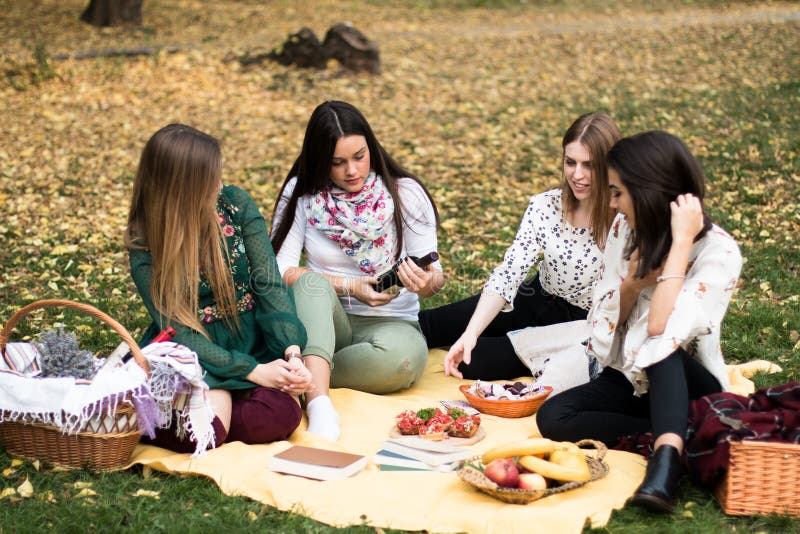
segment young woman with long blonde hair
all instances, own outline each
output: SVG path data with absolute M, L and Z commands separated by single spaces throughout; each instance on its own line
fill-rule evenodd
M 300 423 L 301 413 L 296 396 L 312 388 L 310 373 L 298 356 L 306 341 L 306 331 L 297 317 L 292 292 L 281 280 L 263 218 L 250 196 L 240 188 L 222 185 L 222 156 L 217 139 L 186 125 L 172 124 L 157 131 L 145 145 L 136 174 L 125 237 L 133 280 L 152 321 L 141 342 L 145 345 L 169 324 L 177 331 L 173 340 L 195 351 L 204 370 L 214 415 L 215 444 L 231 441 L 262 443 L 287 438 Z M 175 436 L 175 428 L 157 432 L 155 444 L 183 452 L 193 451 L 194 444 Z
M 613 214 L 609 207 L 605 163 L 606 153 L 621 136 L 619 127 L 606 113 L 594 112 L 580 116 L 570 126 L 562 138 L 562 187 L 532 196 L 513 242 L 506 252 L 502 263 L 493 270 L 481 294 L 420 313 L 419 320 L 429 347 L 451 346 L 444 360 L 445 374 L 463 378 L 493 380 L 514 378 L 532 373 L 517 355 L 507 333 L 514 330 L 584 319 L 591 304 L 592 287 L 599 274 L 603 246 Z M 526 281 L 529 272 L 538 263 L 538 272 L 533 279 Z

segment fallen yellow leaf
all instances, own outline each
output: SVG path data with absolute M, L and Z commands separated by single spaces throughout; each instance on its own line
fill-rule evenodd
M 258 517 L 256 513 L 252 511 L 248 511 L 247 515 L 249 520 L 252 521 L 256 521 Z
M 156 499 L 160 499 L 160 492 L 148 490 L 140 489 L 131 495 L 137 497 L 150 497 Z
M 96 495 L 96 493 L 94 490 L 87 488 L 83 488 L 77 495 L 76 493 L 76 497 L 88 497 Z
M 33 486 L 27 477 L 26 480 L 17 488 L 17 492 L 21 497 L 26 498 L 33 496 L 34 492 Z
M 8 487 L 10 488 L 6 488 L 1 492 L 0 493 L 0 500 L 7 497 L 11 496 L 16 495 L 16 490 L 13 488 Z
M 51 255 L 62 255 L 77 252 L 78 246 L 74 244 L 67 245 L 58 245 L 51 250 Z
M 75 489 L 81 489 L 88 488 L 92 487 L 93 483 L 89 481 L 78 481 L 72 484 Z

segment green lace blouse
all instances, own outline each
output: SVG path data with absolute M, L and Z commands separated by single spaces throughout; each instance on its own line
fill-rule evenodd
M 234 332 L 229 329 L 218 311 L 210 286 L 202 275 L 199 287 L 199 301 L 198 316 L 211 340 L 193 330 L 161 315 L 152 304 L 150 289 L 152 270 L 152 259 L 149 251 L 129 249 L 131 273 L 138 291 L 153 321 L 144 334 L 140 344 L 146 345 L 168 324 L 176 329 L 175 341 L 195 351 L 205 372 L 205 380 L 209 387 L 232 390 L 252 388 L 256 385 L 244 378 L 260 363 L 266 363 L 282 357 L 287 346 L 297 344 L 303 349 L 307 340 L 306 331 L 297 316 L 292 290 L 282 282 L 264 220 L 257 206 L 248 193 L 234 186 L 224 186 L 219 197 L 217 207 L 230 258 L 236 294 L 240 332 Z

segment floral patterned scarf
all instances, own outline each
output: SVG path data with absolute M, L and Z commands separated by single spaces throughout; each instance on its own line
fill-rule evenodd
M 361 190 L 354 193 L 349 193 L 331 184 L 318 193 L 309 197 L 307 207 L 309 223 L 337 244 L 357 265 L 361 271 L 369 275 L 376 275 L 394 262 L 394 248 L 396 241 L 396 232 L 393 219 L 394 202 L 381 177 L 370 171 Z

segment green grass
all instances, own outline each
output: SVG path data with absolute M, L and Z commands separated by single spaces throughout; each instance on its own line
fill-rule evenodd
M 191 532 L 234 532 L 253 531 L 326 533 L 339 530 L 295 514 L 283 513 L 246 498 L 224 496 L 214 484 L 203 478 L 170 476 L 146 470 L 148 476 L 144 477 L 141 465 L 126 472 L 95 474 L 84 471 L 37 471 L 32 464 L 26 463 L 5 479 L 23 482 L 27 478 L 35 489 L 35 497 L 19 502 L 6 499 L 0 507 L 0 533 L 49 531 L 70 533 L 130 531 L 176 533 Z M 10 458 L 0 451 L 0 464 L 5 469 L 10 463 Z M 374 532 L 366 527 L 347 529 L 353 532 Z M 150 492 L 148 496 L 136 496 L 138 491 Z

